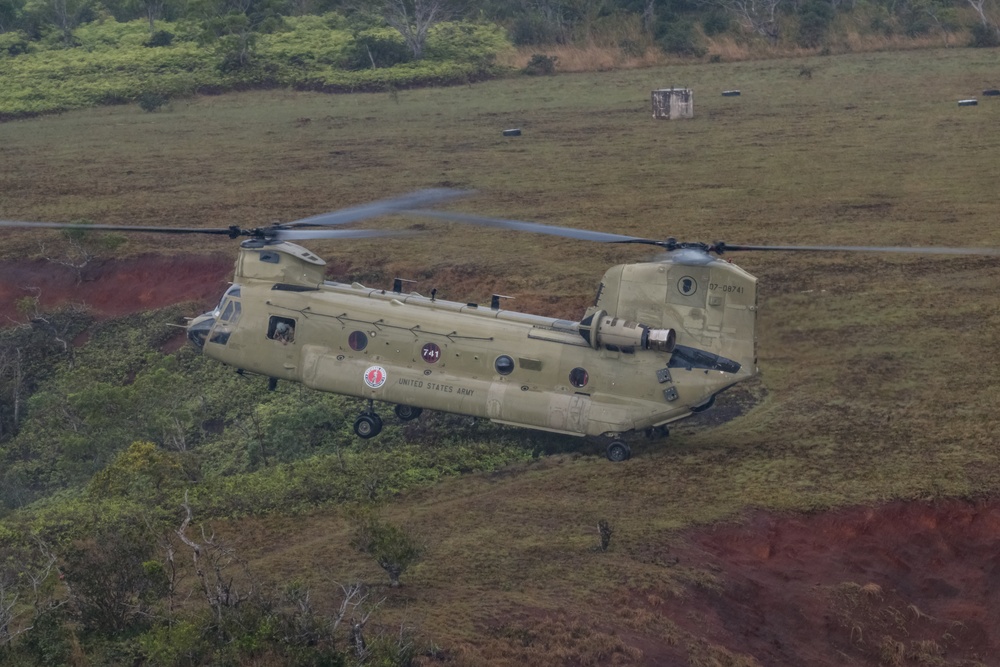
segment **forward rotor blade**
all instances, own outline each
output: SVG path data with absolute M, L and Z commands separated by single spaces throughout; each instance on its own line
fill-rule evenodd
M 166 227 L 129 226 L 93 224 L 13 221 L 0 220 L 0 227 L 17 228 L 35 228 L 64 229 L 86 231 L 146 232 L 150 233 L 187 234 L 193 233 L 221 235 L 230 235 L 234 232 L 229 228 L 188 228 Z
M 471 191 L 443 188 L 422 190 L 398 197 L 352 207 L 297 220 L 279 225 L 285 228 L 304 226 L 326 226 L 341 225 L 372 217 L 401 211 L 407 209 L 420 208 L 472 194 Z
M 659 242 L 643 238 L 610 233 L 585 230 L 521 221 L 434 210 L 406 210 L 399 212 L 408 215 L 430 217 L 453 222 L 458 222 L 490 227 L 538 233 L 584 240 L 613 243 L 646 243 L 658 246 Z
M 380 237 L 396 237 L 413 235 L 417 232 L 384 230 L 290 230 L 278 229 L 272 232 L 267 230 L 266 237 L 271 239 L 280 240 L 344 239 L 354 239 Z
M 747 245 L 733 245 L 726 243 L 720 243 L 715 247 L 719 253 L 739 250 L 752 251 L 783 251 L 794 252 L 798 251 L 811 252 L 857 252 L 880 253 L 913 254 L 964 255 L 977 255 L 1000 256 L 1000 249 L 996 248 L 903 247 L 861 246 L 769 246 Z

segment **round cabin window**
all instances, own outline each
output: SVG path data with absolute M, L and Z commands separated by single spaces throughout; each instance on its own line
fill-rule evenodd
M 569 378 L 570 382 L 574 387 L 581 388 L 585 387 L 589 380 L 589 374 L 584 368 L 578 367 L 570 371 Z
M 351 349 L 355 351 L 361 351 L 366 348 L 368 341 L 366 334 L 360 331 L 354 331 L 349 336 L 348 342 Z
M 495 362 L 495 368 L 498 374 L 506 376 L 513 372 L 514 368 L 514 361 L 509 355 L 500 355 Z

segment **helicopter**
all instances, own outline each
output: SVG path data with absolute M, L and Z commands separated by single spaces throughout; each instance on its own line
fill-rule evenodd
M 366 406 L 353 422 L 354 433 L 364 440 L 380 434 L 384 423 L 374 403 L 393 403 L 395 416 L 403 422 L 415 419 L 426 409 L 490 419 L 497 423 L 600 440 L 610 461 L 621 462 L 632 456 L 624 435 L 638 431 L 667 434 L 670 423 L 710 409 L 721 392 L 758 375 L 757 341 L 758 279 L 721 255 L 736 251 L 866 252 L 1000 255 L 1000 249 L 854 246 L 778 246 L 660 240 L 440 210 L 433 207 L 471 193 L 456 189 L 430 189 L 289 222 L 254 228 L 181 228 L 0 221 L 0 226 L 184 234 L 210 234 L 241 238 L 231 283 L 214 309 L 191 319 L 186 326 L 187 339 L 205 355 L 244 372 L 265 376 L 272 391 L 279 381 L 300 382 L 308 388 L 366 399 Z M 653 245 L 666 254 L 654 261 L 614 265 L 604 272 L 593 303 L 577 322 L 503 309 L 502 295 L 494 294 L 489 305 L 451 301 L 403 289 L 403 281 L 397 278 L 390 290 L 326 280 L 326 261 L 293 241 L 369 238 L 400 233 L 380 230 L 330 229 L 388 213 L 607 243 Z

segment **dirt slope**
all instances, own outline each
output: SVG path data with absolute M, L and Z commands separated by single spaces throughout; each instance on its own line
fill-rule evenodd
M 147 255 L 121 260 L 94 261 L 78 270 L 68 266 L 44 260 L 5 262 L 0 269 L 0 321 L 5 323 L 23 318 L 17 311 L 18 300 L 27 297 L 38 297 L 40 310 L 52 309 L 69 304 L 84 304 L 98 317 L 113 317 L 143 310 L 192 301 L 206 309 L 217 302 L 232 275 L 233 257 L 225 254 L 193 255 Z

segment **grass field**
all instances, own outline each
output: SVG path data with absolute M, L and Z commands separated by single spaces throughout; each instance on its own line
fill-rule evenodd
M 950 49 L 508 79 L 465 87 L 340 96 L 268 91 L 177 101 L 160 114 L 115 107 L 0 125 L 0 218 L 189 226 L 255 225 L 296 218 L 419 188 L 444 186 L 476 189 L 479 195 L 455 206 L 467 211 L 640 236 L 737 243 L 1000 246 L 997 201 L 1000 100 L 960 109 L 956 103 L 1000 82 L 996 50 Z M 595 449 L 548 457 L 490 477 L 462 477 L 396 500 L 384 511 L 425 539 L 428 553 L 383 608 L 389 619 L 410 625 L 441 647 L 441 659 L 454 664 L 653 664 L 649 645 L 672 646 L 692 664 L 755 664 L 752 659 L 704 640 L 634 601 L 686 596 L 715 587 L 718 574 L 690 561 L 664 567 L 684 528 L 737 518 L 753 509 L 809 511 L 892 500 L 990 496 L 1000 487 L 997 433 L 1000 262 L 996 258 L 842 255 L 734 254 L 731 258 L 761 279 L 759 402 L 746 414 L 717 427 L 680 427 L 667 441 L 636 442 L 632 461 L 612 466 Z M 395 276 L 419 279 L 421 292 L 436 286 L 447 298 L 484 300 L 494 291 L 517 296 L 511 308 L 579 318 L 607 264 L 650 257 L 641 249 L 423 223 L 429 233 L 400 240 L 311 245 L 331 262 L 337 275 L 385 285 Z M 232 525 L 259 571 L 313 581 L 380 580 L 378 568 L 347 546 L 347 523 L 333 510 L 302 517 L 276 517 Z M 649 90 L 674 85 L 694 89 L 695 119 L 669 122 L 651 119 Z M 122 246 L 121 253 L 219 251 L 226 241 L 172 240 L 168 250 L 142 238 Z M 40 253 L 37 237 L 12 233 L 2 252 L 5 259 Z M 595 553 L 597 521 L 604 517 L 617 529 L 609 553 Z M 523 129 L 517 139 L 500 136 L 509 126 Z M 417 223 L 400 219 L 382 223 L 403 227 Z

